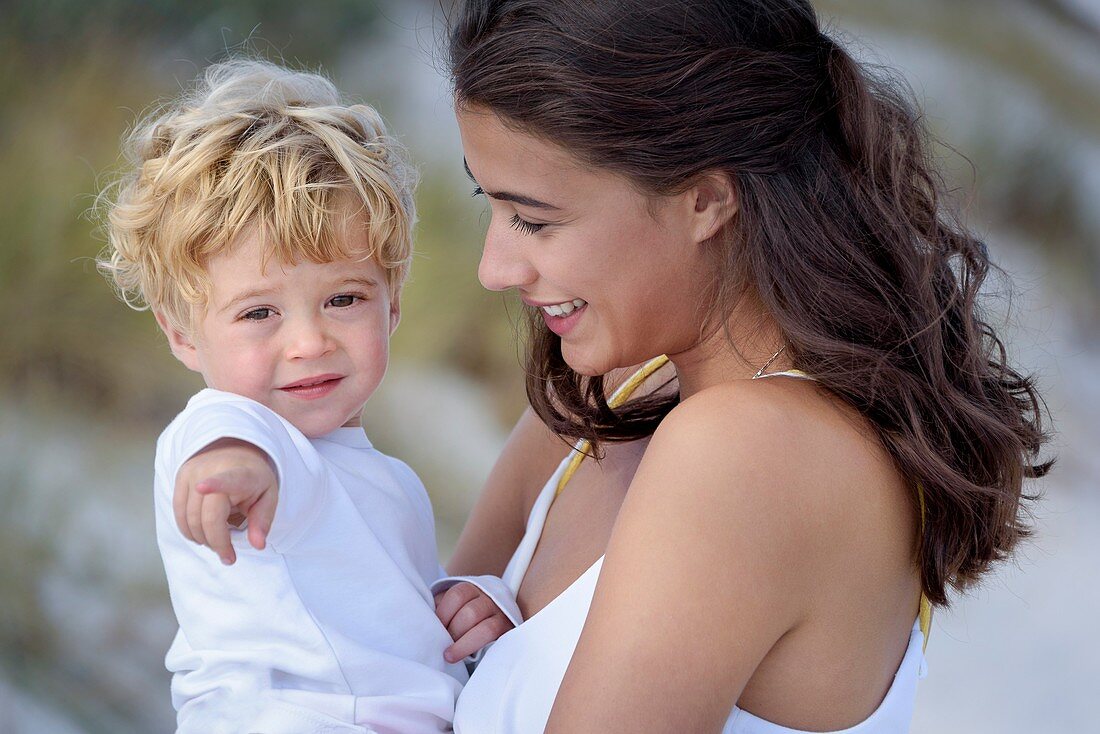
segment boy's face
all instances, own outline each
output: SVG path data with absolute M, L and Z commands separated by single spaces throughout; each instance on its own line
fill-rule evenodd
M 248 397 L 272 409 L 309 437 L 319 437 L 342 426 L 358 426 L 363 405 L 379 385 L 387 367 L 389 338 L 399 321 L 399 309 L 394 294 L 389 293 L 384 271 L 374 259 L 283 265 L 271 260 L 261 268 L 262 250 L 259 235 L 251 232 L 229 252 L 212 258 L 207 267 L 211 287 L 205 312 L 197 313 L 191 335 L 184 334 L 157 317 L 169 338 L 174 354 L 189 368 L 201 373 L 209 387 Z M 366 251 L 366 234 L 355 234 L 361 229 L 349 227 L 349 236 L 364 238 L 362 250 Z

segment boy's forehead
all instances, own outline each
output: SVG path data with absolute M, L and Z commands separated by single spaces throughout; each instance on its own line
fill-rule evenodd
M 305 234 L 274 221 L 254 220 L 247 224 L 216 253 L 215 257 L 238 257 L 248 260 L 256 260 L 266 267 L 271 262 L 291 266 L 302 262 L 325 263 L 340 260 L 374 260 L 379 248 L 371 241 L 369 223 L 361 207 L 354 208 L 349 204 L 341 204 L 324 216 L 319 230 Z M 326 240 L 327 247 L 321 244 Z
M 317 275 L 329 275 L 335 278 L 344 273 L 371 273 L 373 277 L 382 277 L 383 269 L 374 248 L 350 242 L 332 258 L 320 257 L 309 251 L 300 251 L 272 242 L 269 238 L 254 236 L 240 240 L 208 260 L 206 269 L 209 275 L 217 280 L 220 274 L 229 282 L 254 278 L 268 279 L 280 278 L 295 270 L 303 269 Z

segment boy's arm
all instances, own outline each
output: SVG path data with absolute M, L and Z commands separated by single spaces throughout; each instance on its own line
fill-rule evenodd
M 276 551 L 285 551 L 303 535 L 319 511 L 327 484 L 322 463 L 307 438 L 292 429 L 270 409 L 245 398 L 212 390 L 203 390 L 166 433 L 167 476 L 174 485 L 172 504 L 176 522 L 184 537 L 214 549 L 226 564 L 236 559 L 227 522 L 234 510 L 248 519 L 248 542 L 259 549 L 270 543 Z

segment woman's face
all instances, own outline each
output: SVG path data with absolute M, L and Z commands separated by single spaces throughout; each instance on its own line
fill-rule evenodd
M 479 268 L 479 280 L 489 290 L 517 289 L 523 303 L 539 309 L 549 328 L 561 336 L 563 357 L 579 374 L 594 375 L 636 364 L 662 353 L 677 355 L 698 346 L 703 316 L 702 290 L 710 272 L 701 243 L 714 234 L 695 192 L 665 197 L 644 197 L 624 177 L 588 166 L 557 145 L 506 127 L 496 115 L 482 108 L 459 106 L 457 114 L 468 170 L 490 203 L 491 219 Z

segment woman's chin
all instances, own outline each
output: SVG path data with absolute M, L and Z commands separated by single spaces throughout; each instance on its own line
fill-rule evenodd
M 577 374 L 588 377 L 604 376 L 613 371 L 625 368 L 634 367 L 644 360 L 627 361 L 624 365 L 622 359 L 616 359 L 607 354 L 595 354 L 591 352 L 581 352 L 577 350 L 571 350 L 563 344 L 562 356 L 567 365 Z
M 608 361 L 594 358 L 595 355 L 575 353 L 563 346 L 562 356 L 567 365 L 575 372 L 581 375 L 589 377 L 594 377 L 604 375 L 613 368 Z

